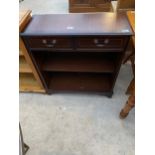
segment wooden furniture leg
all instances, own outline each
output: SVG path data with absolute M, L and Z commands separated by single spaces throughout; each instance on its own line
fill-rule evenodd
M 135 103 L 135 95 L 130 95 L 124 108 L 121 110 L 120 114 L 120 118 L 124 118 L 127 117 L 127 116 L 132 108 L 134 107 Z
M 134 78 L 133 78 L 129 85 L 127 89 L 126 94 L 132 94 L 134 92 L 135 88 L 135 82 Z
M 134 46 L 132 54 L 124 61 L 125 63 L 128 59 L 129 60 L 131 61 L 133 73 L 134 77 L 130 83 L 126 92 L 126 94 L 130 94 L 130 95 L 127 101 L 125 106 L 124 107 L 121 111 L 120 114 L 120 118 L 124 118 L 128 115 L 130 111 L 135 105 L 135 38 L 133 35 L 132 40 L 133 44 L 133 48 Z M 128 10 L 127 14 L 129 21 L 132 27 L 134 32 L 135 32 L 135 12 L 129 11 Z M 121 0 L 119 0 L 120 3 Z

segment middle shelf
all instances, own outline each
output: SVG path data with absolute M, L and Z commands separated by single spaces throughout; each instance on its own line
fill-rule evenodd
M 85 72 L 104 73 L 114 73 L 115 71 L 116 61 L 116 57 L 118 57 L 118 54 L 113 55 L 108 53 L 101 53 L 89 54 L 89 55 L 86 53 L 47 53 L 43 55 L 39 51 L 39 55 L 37 52 L 33 53 L 35 58 L 36 58 L 37 64 L 39 64 L 41 69 L 41 71 L 53 72 L 57 71 L 58 72 Z

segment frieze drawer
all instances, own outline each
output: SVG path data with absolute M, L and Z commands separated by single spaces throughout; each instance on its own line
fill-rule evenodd
M 49 37 L 45 36 L 47 37 L 32 37 L 27 39 L 27 40 L 29 47 L 34 49 L 37 48 L 57 49 L 64 48 L 68 49 L 72 48 L 71 44 L 71 40 L 70 38 L 60 37 Z
M 121 50 L 123 49 L 126 42 L 126 38 L 118 37 L 82 37 L 84 38 L 79 38 L 76 40 L 77 44 L 77 48 L 86 49 L 110 49 Z

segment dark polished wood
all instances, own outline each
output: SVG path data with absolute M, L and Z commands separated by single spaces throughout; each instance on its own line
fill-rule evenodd
M 40 36 L 44 35 L 48 36 L 61 35 L 97 35 L 102 36 L 107 34 L 108 36 L 111 35 L 127 35 L 127 36 L 132 34 L 132 32 L 131 28 L 129 24 L 125 13 L 80 13 L 78 14 L 73 13 L 69 14 L 58 14 L 38 15 L 34 15 L 30 23 L 27 27 L 24 32 L 24 36 Z
M 93 13 L 89 14 L 62 14 L 40 15 L 35 15 L 26 29 L 21 34 L 26 46 L 33 61 L 43 82 L 46 89 L 47 93 L 51 93 L 57 91 L 74 91 L 97 92 L 103 93 L 110 97 L 112 94 L 115 83 L 121 64 L 124 53 L 131 35 L 132 35 L 132 31 L 128 22 L 126 18 L 125 14 L 103 13 Z
M 29 46 L 32 48 L 50 48 L 57 49 L 62 48 L 60 49 L 64 48 L 68 49 L 72 47 L 71 42 L 71 38 L 59 37 L 49 37 L 43 36 L 45 37 L 32 37 L 28 39 Z
M 50 76 L 51 82 L 50 80 L 49 90 L 62 91 L 83 91 L 87 92 L 91 91 L 96 92 L 100 92 L 109 91 L 109 90 L 111 87 L 111 78 L 107 75 L 105 76 L 104 74 L 84 73 L 52 73 Z

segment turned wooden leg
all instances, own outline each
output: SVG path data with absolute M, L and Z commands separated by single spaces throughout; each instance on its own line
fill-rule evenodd
M 124 118 L 127 117 L 127 116 L 132 108 L 134 107 L 135 103 L 135 96 L 134 95 L 130 95 L 127 102 L 126 103 L 125 107 L 121 110 L 120 114 L 120 118 Z
M 134 78 L 133 78 L 129 85 L 127 89 L 126 94 L 132 94 L 134 92 L 135 86 L 135 82 Z

